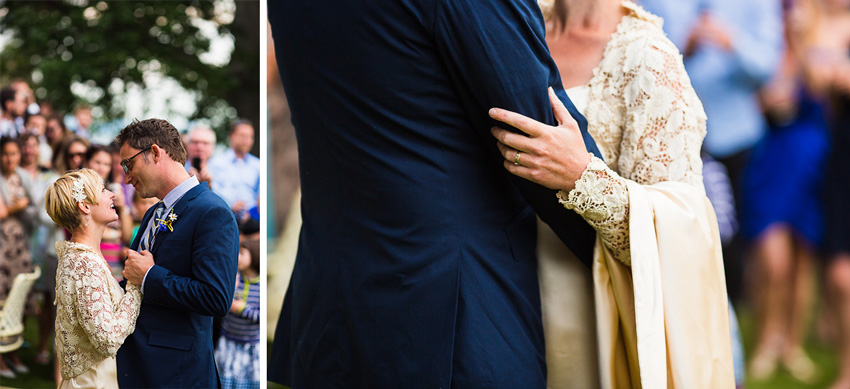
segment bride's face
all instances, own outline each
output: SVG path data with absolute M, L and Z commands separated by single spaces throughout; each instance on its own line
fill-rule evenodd
M 118 219 L 118 215 L 114 207 L 114 193 L 113 193 L 104 187 L 99 195 L 98 201 L 98 205 L 92 205 L 91 218 L 95 223 L 107 224 Z

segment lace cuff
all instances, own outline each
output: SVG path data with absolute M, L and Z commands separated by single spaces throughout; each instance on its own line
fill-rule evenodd
M 561 190 L 557 194 L 559 202 L 568 209 L 573 210 L 585 219 L 601 236 L 604 244 L 611 249 L 616 259 L 630 266 L 630 256 L 628 226 L 628 216 L 629 206 L 628 191 L 625 179 L 612 170 L 600 159 L 591 154 L 591 160 L 587 167 L 575 184 L 575 188 L 569 192 Z

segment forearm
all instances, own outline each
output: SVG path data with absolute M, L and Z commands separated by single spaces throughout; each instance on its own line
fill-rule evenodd
M 247 304 L 239 315 L 243 318 L 250 320 L 255 323 L 259 323 L 260 315 L 260 306 L 252 304 Z
M 115 355 L 127 336 L 135 330 L 135 323 L 139 313 L 142 299 L 142 295 L 138 286 L 128 285 L 125 292 L 116 309 L 112 310 L 112 304 L 109 300 L 110 293 L 109 287 L 111 280 L 103 278 L 99 283 L 91 283 L 92 287 L 83 287 L 79 292 L 81 296 L 79 310 L 83 316 L 82 321 L 92 343 L 96 348 L 105 354 L 111 356 Z M 102 276 L 112 277 L 104 272 Z
M 18 203 L 17 202 L 7 207 L 9 217 L 10 216 L 15 216 L 21 213 L 28 208 L 28 204 Z
M 737 60 L 738 71 L 744 80 L 748 80 L 754 90 L 766 83 L 776 72 L 780 64 L 784 48 L 784 42 L 783 35 L 776 32 L 782 31 L 781 6 L 780 2 L 759 0 L 749 3 L 751 14 L 762 16 L 752 19 L 752 23 L 746 26 L 738 26 L 731 41 L 732 45 L 732 52 Z
M 609 168 L 600 159 L 593 157 L 580 179 L 576 181 L 575 189 L 568 192 L 559 191 L 557 195 L 560 203 L 578 214 L 594 228 L 606 247 L 611 250 L 615 258 L 630 266 L 629 231 L 629 200 L 626 180 Z

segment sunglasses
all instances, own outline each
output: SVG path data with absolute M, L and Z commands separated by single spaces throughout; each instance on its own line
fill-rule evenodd
M 85 152 L 82 152 L 78 153 L 70 153 L 67 155 L 71 158 L 78 157 L 83 157 L 87 154 Z
M 132 169 L 133 165 L 128 165 L 134 158 L 146 151 L 150 150 L 152 146 L 148 146 L 147 148 L 143 149 L 134 155 L 120 162 L 121 167 L 122 167 L 125 174 L 128 174 L 131 169 Z

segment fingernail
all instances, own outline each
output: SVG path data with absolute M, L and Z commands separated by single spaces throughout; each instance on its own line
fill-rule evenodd
M 491 108 L 488 113 L 490 114 L 488 115 L 492 117 L 496 115 L 496 110 L 495 108 Z

